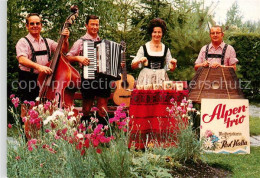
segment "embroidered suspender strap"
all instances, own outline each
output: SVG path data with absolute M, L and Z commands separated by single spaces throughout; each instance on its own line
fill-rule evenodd
M 208 55 L 209 43 L 206 47 L 205 59 L 208 60 Z
M 229 44 L 225 44 L 224 48 L 223 48 L 221 60 L 221 65 L 224 65 L 224 59 L 225 55 L 228 45 Z
M 24 37 L 28 43 L 31 49 L 32 53 L 32 59 L 31 59 L 34 63 L 36 61 L 36 57 L 34 48 L 33 48 L 32 44 L 27 37 Z M 31 67 L 30 72 L 33 73 L 33 68 L 32 69 Z
M 44 41 L 46 46 L 48 56 L 48 60 L 52 59 L 51 58 L 49 45 L 48 44 L 46 38 L 43 38 Z

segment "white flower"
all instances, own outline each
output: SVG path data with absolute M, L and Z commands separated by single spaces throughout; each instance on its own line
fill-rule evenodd
M 184 106 L 185 104 L 186 103 L 181 103 L 180 106 Z
M 74 114 L 73 110 L 72 112 L 71 110 L 68 114 L 68 116 L 73 116 Z
M 40 97 L 38 97 L 34 100 L 36 101 L 40 101 Z
M 73 122 L 77 120 L 76 119 L 73 115 L 72 117 L 70 117 L 69 121 L 68 119 L 69 125 L 71 125 L 75 123 Z
M 60 116 L 64 116 L 64 113 L 61 111 L 60 110 L 56 110 L 52 115 L 53 117 Z
M 37 108 L 37 106 L 35 106 L 31 109 L 36 110 Z
M 187 111 L 191 111 L 191 107 L 190 109 L 188 106 Z
M 192 107 L 192 111 L 195 111 L 197 109 L 193 108 Z
M 42 124 L 47 125 L 49 121 L 47 119 L 42 122 L 44 123 Z
M 43 104 L 39 104 L 38 106 L 39 110 L 41 108 L 43 108 Z
M 207 149 L 211 149 L 213 146 L 212 142 L 211 141 L 209 137 L 208 139 L 206 139 L 204 143 L 204 147 Z
M 77 134 L 77 137 L 80 138 L 78 139 L 83 138 L 83 134 L 79 134 L 81 133 Z
M 197 115 L 200 115 L 200 113 L 201 112 L 197 111 Z
M 55 120 L 55 118 L 52 114 L 52 116 L 48 116 L 46 119 L 46 120 L 43 121 L 44 125 L 48 124 L 50 120 L 51 121 Z

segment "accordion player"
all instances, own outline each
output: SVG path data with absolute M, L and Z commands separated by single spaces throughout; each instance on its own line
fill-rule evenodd
M 90 61 L 90 62 L 89 66 L 83 66 L 83 78 L 86 79 L 94 79 L 98 75 L 105 75 L 111 79 L 114 80 L 118 80 L 122 77 L 119 76 L 121 68 L 120 64 L 121 62 L 121 56 L 122 46 L 119 44 L 115 42 L 107 40 L 104 40 L 96 42 L 88 40 L 84 40 L 83 43 L 83 56 L 87 57 Z

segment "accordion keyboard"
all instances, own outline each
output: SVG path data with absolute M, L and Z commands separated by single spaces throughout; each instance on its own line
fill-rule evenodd
M 83 51 L 83 56 L 87 57 L 90 61 L 89 66 L 84 66 L 83 69 L 83 77 L 86 79 L 95 79 L 95 72 L 97 69 L 96 54 L 95 56 L 96 50 L 94 47 L 94 42 L 92 41 L 84 41 L 83 48 L 84 46 Z

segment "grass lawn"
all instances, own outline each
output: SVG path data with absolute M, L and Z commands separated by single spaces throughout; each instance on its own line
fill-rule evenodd
M 260 118 L 258 117 L 250 117 L 249 123 L 250 127 L 250 136 L 256 135 L 260 135 Z
M 207 163 L 214 167 L 218 167 L 229 171 L 232 173 L 232 177 L 259 177 L 260 175 L 260 147 L 251 147 L 251 153 L 246 155 L 247 154 L 205 154 L 204 157 Z

